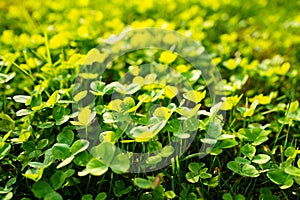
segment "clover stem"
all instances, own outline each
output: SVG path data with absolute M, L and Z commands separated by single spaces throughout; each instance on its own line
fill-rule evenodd
M 87 184 L 85 193 L 88 193 L 89 185 L 90 185 L 91 175 L 89 175 L 88 182 Z
M 177 155 L 176 158 L 176 164 L 177 170 L 177 174 L 179 181 L 180 182 L 181 182 L 181 178 L 180 167 L 179 157 Z
M 7 100 L 5 92 L 5 90 L 1 90 L 3 91 L 3 105 L 4 113 L 7 112 Z
M 88 138 L 88 130 L 86 125 L 85 127 L 85 136 L 87 140 Z
M 172 174 L 175 174 L 176 172 L 175 159 L 173 158 L 171 159 L 172 165 Z M 175 177 L 171 176 L 171 185 L 173 191 L 174 189 L 174 178 Z
M 97 190 L 97 193 L 100 193 L 100 191 L 102 184 L 104 181 L 105 176 L 102 176 L 102 179 L 98 182 L 100 182 Z
M 283 129 L 285 124 L 284 122 L 286 121 L 286 116 L 287 118 L 289 107 L 286 112 L 282 123 L 280 129 L 277 133 L 275 137 L 275 139 L 272 150 L 274 149 L 278 140 L 279 136 Z
M 284 125 L 284 123 L 282 123 L 282 124 L 279 131 L 277 133 L 275 137 L 275 141 L 274 142 L 272 150 L 273 149 L 274 149 L 278 140 L 279 136 L 283 129 Z M 285 119 L 284 118 L 284 120 L 285 120 Z
M 233 114 L 233 110 L 235 109 L 231 109 L 228 122 L 229 122 L 231 126 L 233 119 L 232 121 Z
M 49 45 L 48 36 L 47 32 L 44 32 L 45 42 L 46 51 L 48 62 L 50 65 L 51 67 L 53 65 L 52 61 L 51 56 Z
M 100 105 L 104 105 L 104 103 L 103 96 L 101 94 L 99 97 Z
M 110 197 L 111 191 L 112 186 L 113 187 L 112 183 L 113 179 L 113 173 L 111 173 L 111 179 L 110 183 L 109 192 L 108 193 Z
M 287 200 L 290 199 L 286 193 L 282 190 L 281 191 L 282 193 L 286 200 L 287 198 Z
M 281 163 L 285 162 L 284 161 L 284 150 L 282 145 L 280 145 L 280 151 Z
M 243 124 L 243 128 L 246 128 L 246 125 L 247 117 L 244 117 Z
M 246 187 L 245 189 L 245 193 L 248 192 L 249 189 L 252 184 L 253 178 L 250 178 L 250 182 L 249 183 Z M 255 182 L 255 179 L 254 180 Z
M 286 131 L 286 136 L 284 146 L 284 148 L 286 148 L 288 140 L 289 133 L 291 125 L 291 123 L 289 123 L 287 133 Z

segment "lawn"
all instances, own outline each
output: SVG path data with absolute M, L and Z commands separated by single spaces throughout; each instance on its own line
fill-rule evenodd
M 153 199 L 220 199 L 229 200 L 258 199 L 262 200 L 277 199 L 300 199 L 300 109 L 299 105 L 300 93 L 300 1 L 261 0 L 256 1 L 224 0 L 185 0 L 147 1 L 129 0 L 111 1 L 68 0 L 60 1 L 6 0 L 0 2 L 0 199 L 39 199 L 52 200 L 69 199 L 96 200 L 113 199 L 140 200 Z

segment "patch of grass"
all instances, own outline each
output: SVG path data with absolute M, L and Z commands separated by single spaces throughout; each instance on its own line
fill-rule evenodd
M 300 116 L 298 83 L 300 79 L 299 72 L 300 39 L 299 34 L 299 2 L 268 0 L 256 2 L 245 2 L 236 0 L 190 1 L 117 1 L 113 2 L 71 1 L 9 1 L 0 1 L 0 198 L 6 199 L 126 199 L 299 199 L 300 172 L 299 127 Z M 146 45 L 148 41 L 165 45 L 166 49 L 150 48 L 137 49 L 112 58 L 127 45 Z M 194 49 L 196 43 L 177 44 L 178 32 L 196 42 L 208 53 L 203 53 L 202 48 Z M 137 32 L 131 36 L 129 31 L 121 42 L 114 37 L 129 27 Z M 146 27 L 162 28 L 154 32 Z M 107 59 L 111 61 L 108 66 L 103 66 Z M 206 61 L 212 61 L 208 68 Z

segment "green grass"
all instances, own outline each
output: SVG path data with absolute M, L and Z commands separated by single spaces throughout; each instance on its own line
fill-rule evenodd
M 236 0 L 192 1 L 117 1 L 113 2 L 99 1 L 8 1 L 0 2 L 0 199 L 9 199 L 180 199 L 299 199 L 300 172 L 299 127 L 300 118 L 299 97 L 300 18 L 298 14 L 300 6 L 299 2 L 264 0 L 257 2 L 245 2 Z M 129 45 L 160 45 L 165 48 L 142 48 L 119 55 L 125 43 Z M 120 42 L 111 38 L 131 28 Z M 195 42 L 174 45 L 181 37 Z M 198 45 L 204 47 L 207 54 L 194 50 Z M 107 68 L 102 67 L 107 60 L 112 61 Z M 205 60 L 212 61 L 205 69 Z

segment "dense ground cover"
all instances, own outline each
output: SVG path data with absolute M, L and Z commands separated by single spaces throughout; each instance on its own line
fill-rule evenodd
M 0 1 L 0 198 L 8 199 L 127 199 L 300 199 L 299 101 L 300 21 L 299 13 L 300 1 L 261 0 L 256 2 L 234 0 L 192 1 L 179 0 L 153 1 L 52 1 L 8 1 Z M 165 41 L 170 43 L 169 51 L 158 49 L 140 49 L 121 56 L 113 61 L 108 69 L 99 77 L 96 73 L 83 73 L 82 68 L 95 67 L 90 59 L 96 59 L 101 63 L 107 54 L 98 46 L 113 35 L 119 34 L 128 27 L 134 30 L 147 27 L 153 27 L 176 31 L 187 37 L 199 42 L 205 49 L 222 78 L 216 87 L 222 87 L 227 98 L 214 99 L 214 95 L 221 96 L 218 92 L 211 94 L 209 90 L 211 83 L 200 76 L 211 72 L 196 68 L 183 57 L 175 53 L 170 34 Z M 156 154 L 148 154 L 136 163 L 133 154 L 124 154 L 115 147 L 138 153 L 160 151 Z M 78 88 L 78 80 L 88 84 L 88 89 Z M 148 36 L 146 32 L 139 36 L 141 44 Z M 166 145 L 172 141 L 179 141 L 179 147 Z M 181 77 L 187 84 L 177 85 Z M 85 102 L 92 95 L 94 102 Z M 202 149 L 204 144 L 212 148 Z M 143 173 L 128 173 L 139 170 Z M 111 52 L 119 48 L 115 45 Z

